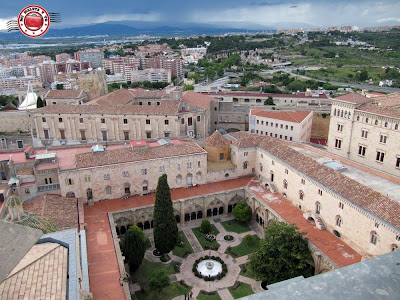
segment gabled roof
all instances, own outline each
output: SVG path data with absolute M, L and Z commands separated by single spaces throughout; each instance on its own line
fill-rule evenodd
M 187 104 L 188 105 L 200 108 L 206 110 L 210 108 L 210 103 L 213 102 L 217 102 L 219 101 L 214 98 L 200 93 L 197 93 L 193 91 L 187 91 L 183 93 L 183 103 Z
M 313 113 L 309 111 L 271 111 L 259 110 L 255 110 L 251 109 L 251 115 L 279 120 L 297 123 L 301 123 L 305 118 L 311 114 Z
M 18 110 L 16 106 L 11 102 L 9 102 L 9 103 L 4 106 L 5 107 L 0 108 L 0 111 L 13 111 Z
M 83 90 L 76 90 L 70 89 L 68 90 L 51 90 L 45 95 L 45 99 L 51 98 L 52 99 L 66 99 L 64 98 L 73 99 L 80 98 L 84 92 Z
M 227 138 L 223 137 L 221 133 L 217 130 L 215 132 L 204 141 L 204 145 L 208 146 L 218 146 L 222 147 L 230 144 L 231 143 Z
M 131 90 L 123 89 L 119 89 L 112 92 L 91 100 L 85 103 L 85 105 L 116 105 L 124 105 L 131 101 L 134 97 L 136 93 L 129 91 Z
M 345 95 L 343 95 L 335 98 L 332 100 L 338 100 L 346 102 L 348 102 L 356 104 L 360 104 L 370 102 L 373 100 L 356 93 L 350 93 Z

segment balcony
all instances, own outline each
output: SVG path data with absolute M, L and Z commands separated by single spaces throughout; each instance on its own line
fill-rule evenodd
M 53 190 L 57 190 L 60 189 L 60 184 L 50 184 L 46 185 L 38 186 L 38 192 L 44 192 Z

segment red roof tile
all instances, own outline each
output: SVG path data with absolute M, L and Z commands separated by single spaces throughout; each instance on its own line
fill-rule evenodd
M 210 108 L 210 103 L 213 102 L 217 102 L 219 101 L 214 98 L 200 93 L 198 93 L 191 91 L 187 91 L 183 93 L 183 103 L 200 108 L 206 110 Z
M 134 93 L 126 89 L 119 89 L 112 92 L 91 100 L 85 103 L 85 105 L 95 105 L 93 104 L 102 105 L 122 105 L 126 104 L 131 101 L 134 97 Z
M 231 143 L 227 138 L 223 137 L 221 133 L 217 130 L 215 132 L 204 141 L 204 145 L 217 146 L 225 146 L 230 144 Z
M 252 109 L 251 111 L 251 115 L 252 115 L 274 119 L 291 122 L 297 123 L 301 123 L 305 118 L 311 114 L 313 113 L 309 111 L 274 111 L 256 110 Z
M 352 103 L 359 104 L 363 103 L 370 102 L 373 100 L 356 93 L 351 93 L 349 94 L 344 95 L 334 98 L 334 100 L 338 100 L 346 102 L 350 102 Z
M 247 97 L 245 96 L 252 97 L 264 97 L 285 98 L 310 98 L 317 99 L 315 98 L 322 99 L 328 99 L 328 97 L 324 94 L 319 94 L 318 97 L 314 96 L 306 96 L 305 93 L 287 94 L 280 94 L 264 93 L 244 92 L 204 92 L 203 94 L 213 95 L 218 96 L 230 96 Z
M 45 99 L 51 98 L 52 99 L 56 99 L 69 98 L 73 99 L 76 98 L 80 98 L 82 93 L 83 93 L 83 90 L 75 90 L 71 89 L 69 90 L 51 90 L 46 94 Z

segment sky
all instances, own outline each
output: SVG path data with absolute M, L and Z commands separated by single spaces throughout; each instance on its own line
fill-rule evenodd
M 62 14 L 62 27 L 67 27 L 111 21 L 160 21 L 172 26 L 177 22 L 216 23 L 231 22 L 238 22 L 255 23 L 263 25 L 272 25 L 278 23 L 305 23 L 321 27 L 336 25 L 376 26 L 390 24 L 400 24 L 400 0 L 379 1 L 361 0 L 312 0 L 306 1 L 284 0 L 202 0 L 198 1 L 190 0 L 149 0 L 145 1 L 133 0 L 40 0 L 33 1 L 19 0 L 17 1 L 7 1 L 6 5 L 2 5 L 0 11 L 0 30 L 6 29 L 6 22 L 11 19 L 16 19 L 21 9 L 30 4 L 37 4 L 42 6 L 49 12 L 58 12 Z

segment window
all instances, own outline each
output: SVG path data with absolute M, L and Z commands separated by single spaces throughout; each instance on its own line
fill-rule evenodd
M 344 204 L 341 202 L 339 202 L 339 208 L 342 209 L 344 208 Z
M 123 173 L 123 177 L 129 177 L 129 172 L 128 171 L 124 171 Z
M 247 161 L 243 163 L 243 169 L 247 169 L 248 165 Z
M 44 182 L 47 186 L 47 184 L 52 184 L 52 178 L 46 178 L 45 177 Z
M 288 188 L 288 183 L 285 179 L 283 182 L 283 188 L 286 189 Z
M 389 127 L 388 126 L 388 122 L 385 122 L 384 125 L 385 128 Z
M 376 161 L 381 162 L 385 161 L 384 160 L 385 153 L 383 151 L 379 151 L 378 149 L 376 156 Z
M 273 182 L 274 182 L 274 173 L 271 171 L 270 181 Z
M 146 138 L 150 139 L 151 137 L 151 132 L 146 132 Z
M 85 175 L 84 180 L 86 182 L 90 182 L 91 180 L 90 176 L 89 175 Z
M 169 125 L 169 120 L 164 120 L 164 124 L 167 125 Z
M 378 240 L 378 236 L 376 232 L 374 231 L 372 231 L 371 234 L 370 243 L 374 244 L 375 245 L 377 244 Z
M 318 193 L 321 197 L 322 195 L 322 190 L 320 189 L 318 189 Z
M 126 141 L 130 140 L 129 135 L 129 131 L 125 131 L 123 132 L 124 134 L 124 140 Z
M 315 208 L 315 212 L 316 214 L 320 214 L 321 210 L 321 204 L 317 201 L 315 204 L 316 210 Z
M 219 160 L 224 160 L 224 153 L 220 153 L 219 156 Z
M 387 141 L 387 135 L 385 135 L 381 134 L 380 137 L 380 143 L 386 143 Z
M 105 124 L 103 123 L 105 123 L 105 118 L 101 118 L 101 123 Z
M 197 181 L 201 181 L 202 179 L 202 173 L 200 172 L 199 171 L 196 175 L 196 177 Z
M 49 135 L 49 130 L 48 129 L 44 129 L 44 139 L 49 139 L 50 138 Z
M 282 135 L 280 135 L 280 139 L 282 139 Z
M 395 124 L 395 125 L 394 129 L 397 130 L 398 130 L 398 124 Z
M 1 180 L 7 180 L 7 177 L 5 171 L 1 171 Z
M 147 169 L 142 169 L 141 171 L 142 175 L 146 175 L 147 173 Z
M 379 223 L 375 222 L 375 228 L 379 228 Z
M 275 134 L 275 138 L 277 138 L 277 134 Z
M 375 125 L 378 125 L 378 120 L 375 120 Z
M 275 126 L 275 128 L 278 128 L 278 125 L 280 124 L 276 123 Z
M 166 172 L 165 171 L 165 166 L 160 166 L 159 168 L 159 172 L 162 173 Z
M 66 184 L 67 186 L 71 185 L 75 184 L 74 183 L 73 179 L 69 178 L 70 179 L 66 179 Z
M 248 152 L 244 152 L 244 156 L 248 156 Z
M 292 137 L 290 137 L 289 140 L 292 141 Z
M 359 146 L 358 155 L 363 156 L 364 158 L 366 151 L 366 146 L 360 145 Z
M 106 186 L 105 191 L 107 195 L 110 195 L 112 192 L 111 186 Z
M 64 130 L 60 130 L 60 138 L 61 140 L 65 140 L 65 131 Z
M 299 198 L 300 200 L 304 200 L 304 193 L 301 189 L 299 192 Z
M 263 166 L 260 162 L 259 167 L 260 172 L 264 171 L 263 170 Z
M 44 122 L 46 122 L 46 118 L 44 117 L 42 117 L 42 122 L 46 123 Z
M 84 123 L 84 119 L 83 118 L 79 118 L 79 122 L 82 123 Z
M 152 124 L 150 122 L 150 119 L 146 119 L 146 124 L 148 125 Z
M 123 124 L 128 124 L 128 119 L 123 119 Z
M 149 107 L 151 104 L 151 102 L 148 102 Z
M 285 136 L 285 140 L 287 140 L 287 136 Z
M 170 136 L 170 132 L 164 132 L 164 136 L 165 138 L 169 138 Z
M 337 130 L 338 132 L 342 132 L 343 130 L 343 124 L 338 124 L 337 126 Z
M 160 102 L 157 102 L 157 106 L 161 105 L 160 104 Z
M 301 184 L 305 185 L 303 184 L 305 184 L 305 179 L 301 179 Z
M 286 124 L 285 129 L 288 130 L 288 125 L 287 126 Z
M 283 129 L 283 124 L 282 125 L 281 123 L 280 128 Z
M 288 174 L 288 169 L 285 169 L 285 174 Z
M 367 116 L 366 121 L 367 124 L 369 122 L 369 118 Z
M 185 121 L 183 117 L 181 120 L 181 124 L 185 124 Z
M 102 130 L 101 133 L 102 133 L 102 137 L 103 141 L 107 141 L 108 139 L 107 135 L 107 131 L 106 130 Z
M 360 116 L 357 116 L 357 121 L 360 121 Z
M 86 137 L 85 130 L 81 130 L 80 132 L 81 136 L 81 140 L 86 140 Z
M 192 117 L 189 117 L 188 120 L 188 126 L 192 126 L 193 124 L 193 122 Z
M 400 157 L 398 157 L 400 156 L 396 157 L 396 168 L 400 168 Z
M 274 160 L 273 159 L 271 163 L 274 167 L 275 163 Z
M 335 139 L 335 148 L 340 149 L 341 149 L 342 141 L 341 139 Z
M 59 123 L 62 123 L 63 121 L 63 119 L 61 118 L 59 118 Z
M 110 174 L 104 174 L 104 180 L 110 180 Z
M 199 160 L 198 162 L 198 168 L 202 167 L 201 166 L 201 162 Z
M 197 122 L 200 122 L 201 118 L 200 116 L 197 116 Z
M 293 131 L 293 126 L 291 126 L 291 130 Z
M 342 223 L 342 218 L 339 216 L 337 216 L 336 219 L 336 225 L 339 227 L 341 227 Z
M 361 137 L 366 139 L 368 135 L 368 131 L 363 129 L 362 130 Z
M 259 132 L 259 130 L 256 130 L 257 135 Z
M 190 169 L 192 167 L 192 163 L 190 162 L 188 162 L 187 165 L 187 169 Z
M 256 124 L 259 125 L 259 120 L 256 120 Z
M 182 182 L 182 178 L 179 174 L 176 178 L 176 182 L 179 186 Z
M 273 122 L 271 122 L 271 127 L 273 127 Z

